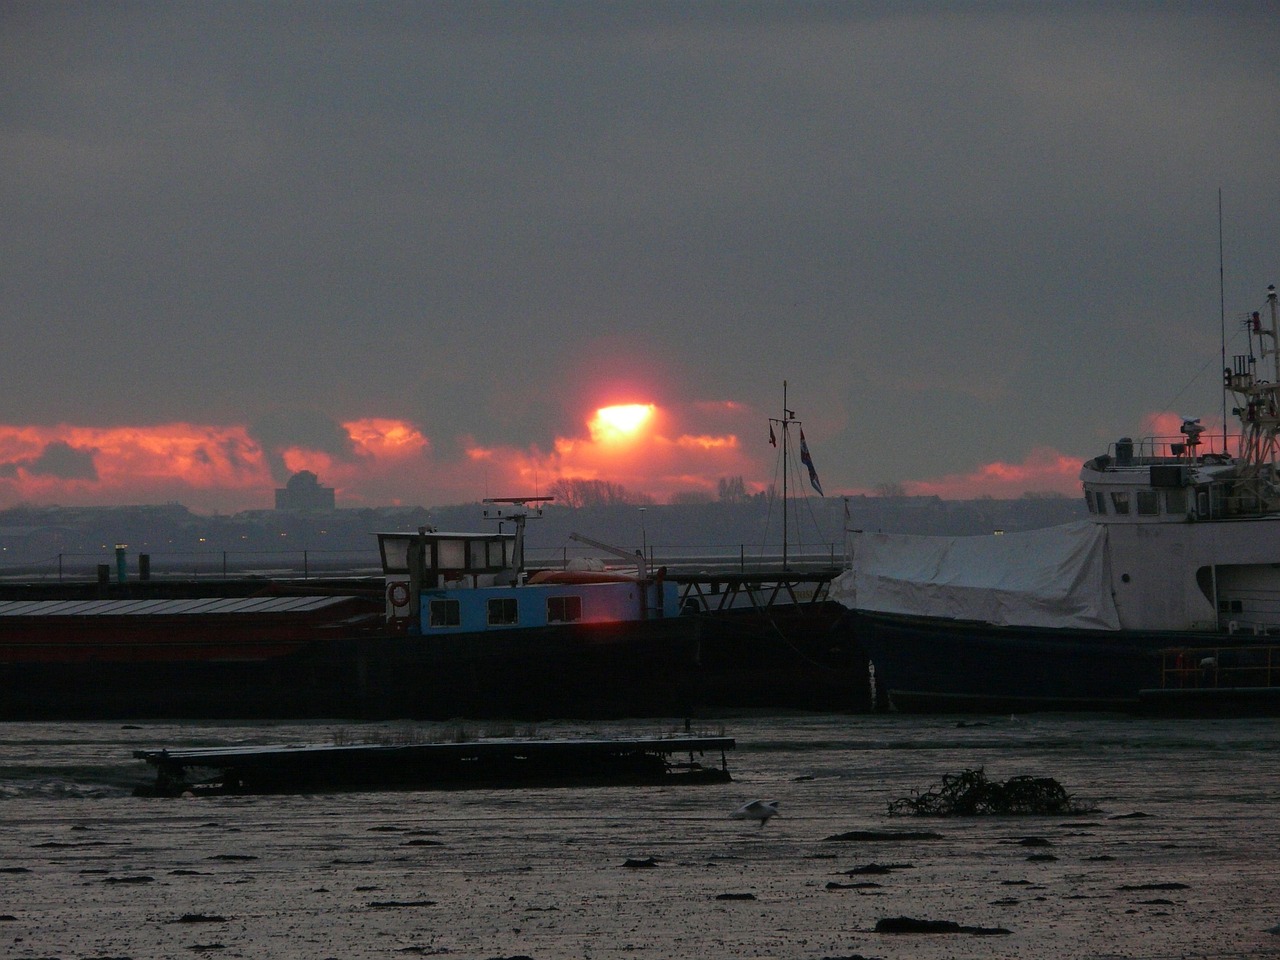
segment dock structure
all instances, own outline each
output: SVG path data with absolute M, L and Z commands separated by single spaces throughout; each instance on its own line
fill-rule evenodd
M 799 611 L 824 606 L 830 583 L 841 572 L 839 568 L 815 566 L 807 569 L 762 568 L 744 570 L 730 568 L 702 570 L 698 572 L 670 571 L 666 576 L 679 585 L 682 607 L 710 614 L 750 611 L 759 614 L 768 614 L 777 610 Z
M 155 786 L 139 786 L 135 796 L 177 796 L 187 793 L 264 794 L 368 790 L 487 788 L 724 783 L 731 781 L 725 755 L 736 746 L 734 738 L 680 736 L 648 738 L 548 740 L 516 739 L 489 739 L 460 743 L 324 745 L 270 745 L 133 751 L 135 756 L 156 768 Z M 699 758 L 719 752 L 719 765 L 704 766 Z

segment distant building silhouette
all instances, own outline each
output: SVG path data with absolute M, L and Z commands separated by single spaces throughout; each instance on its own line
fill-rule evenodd
M 291 477 L 284 488 L 277 488 L 275 492 L 275 509 L 282 510 L 331 511 L 335 509 L 335 489 L 319 485 L 317 474 L 303 469 Z

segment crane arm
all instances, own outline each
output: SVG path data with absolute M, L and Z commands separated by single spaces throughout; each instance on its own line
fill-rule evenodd
M 578 542 L 603 550 L 619 558 L 631 561 L 636 563 L 639 576 L 643 579 L 646 575 L 644 556 L 639 550 L 631 553 L 622 548 L 598 541 L 575 532 L 569 534 L 569 539 Z

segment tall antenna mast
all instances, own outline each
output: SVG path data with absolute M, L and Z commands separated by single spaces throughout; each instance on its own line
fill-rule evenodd
M 1219 252 L 1220 309 L 1221 343 L 1221 356 L 1223 369 L 1226 370 L 1226 335 L 1224 263 L 1223 228 L 1223 210 L 1222 191 L 1221 186 L 1218 191 L 1218 230 Z M 1227 445 L 1228 441 L 1227 430 L 1227 407 L 1226 390 L 1222 394 L 1223 454 L 1228 452 Z

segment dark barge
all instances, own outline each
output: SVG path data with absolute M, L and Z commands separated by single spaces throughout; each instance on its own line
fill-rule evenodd
M 232 588 L 222 597 L 213 583 L 201 584 L 203 596 L 182 596 L 171 589 L 127 598 L 0 600 L 0 720 L 136 720 L 177 717 L 243 719 L 358 718 L 362 719 L 551 718 L 607 719 L 634 716 L 692 716 L 710 710 L 755 708 L 863 711 L 868 701 L 865 660 L 857 649 L 832 638 L 833 604 L 809 600 L 776 574 L 673 576 L 685 600 L 699 600 L 685 615 L 635 624 L 567 623 L 527 630 L 424 636 L 389 627 L 384 590 L 344 592 L 353 585 L 258 583 L 256 597 Z
M 600 569 L 527 569 L 523 560 L 524 521 L 537 513 L 536 498 L 491 501 L 492 518 L 514 523 L 516 532 L 451 533 L 428 530 L 378 534 L 384 577 L 301 581 L 228 581 L 221 596 L 216 581 L 176 584 L 148 581 L 69 588 L 60 597 L 47 587 L 24 596 L 15 587 L 0 595 L 0 720 L 401 718 L 608 719 L 645 716 L 691 716 L 708 709 L 763 708 L 863 711 L 869 704 L 865 657 L 851 640 L 831 631 L 843 608 L 825 597 L 836 567 L 727 569 L 699 561 L 697 572 L 640 569 L 635 575 Z
M 549 740 L 497 739 L 458 743 L 261 746 L 139 750 L 132 755 L 156 767 L 156 784 L 135 789 L 137 796 L 176 796 L 188 793 L 237 794 L 273 794 L 364 790 L 544 787 L 729 783 L 726 752 L 736 747 L 733 738 L 682 736 L 650 738 Z M 703 766 L 698 757 L 719 751 L 720 766 Z
M 800 709 L 827 712 L 869 712 L 872 704 L 866 656 L 854 637 L 836 629 L 846 609 L 827 596 L 831 581 L 840 573 L 840 568 L 817 563 L 792 566 L 758 565 L 736 569 L 717 569 L 710 565 L 695 572 L 671 571 L 667 576 L 679 585 L 681 602 L 700 622 L 698 656 L 693 675 L 698 706 L 713 708 Z

